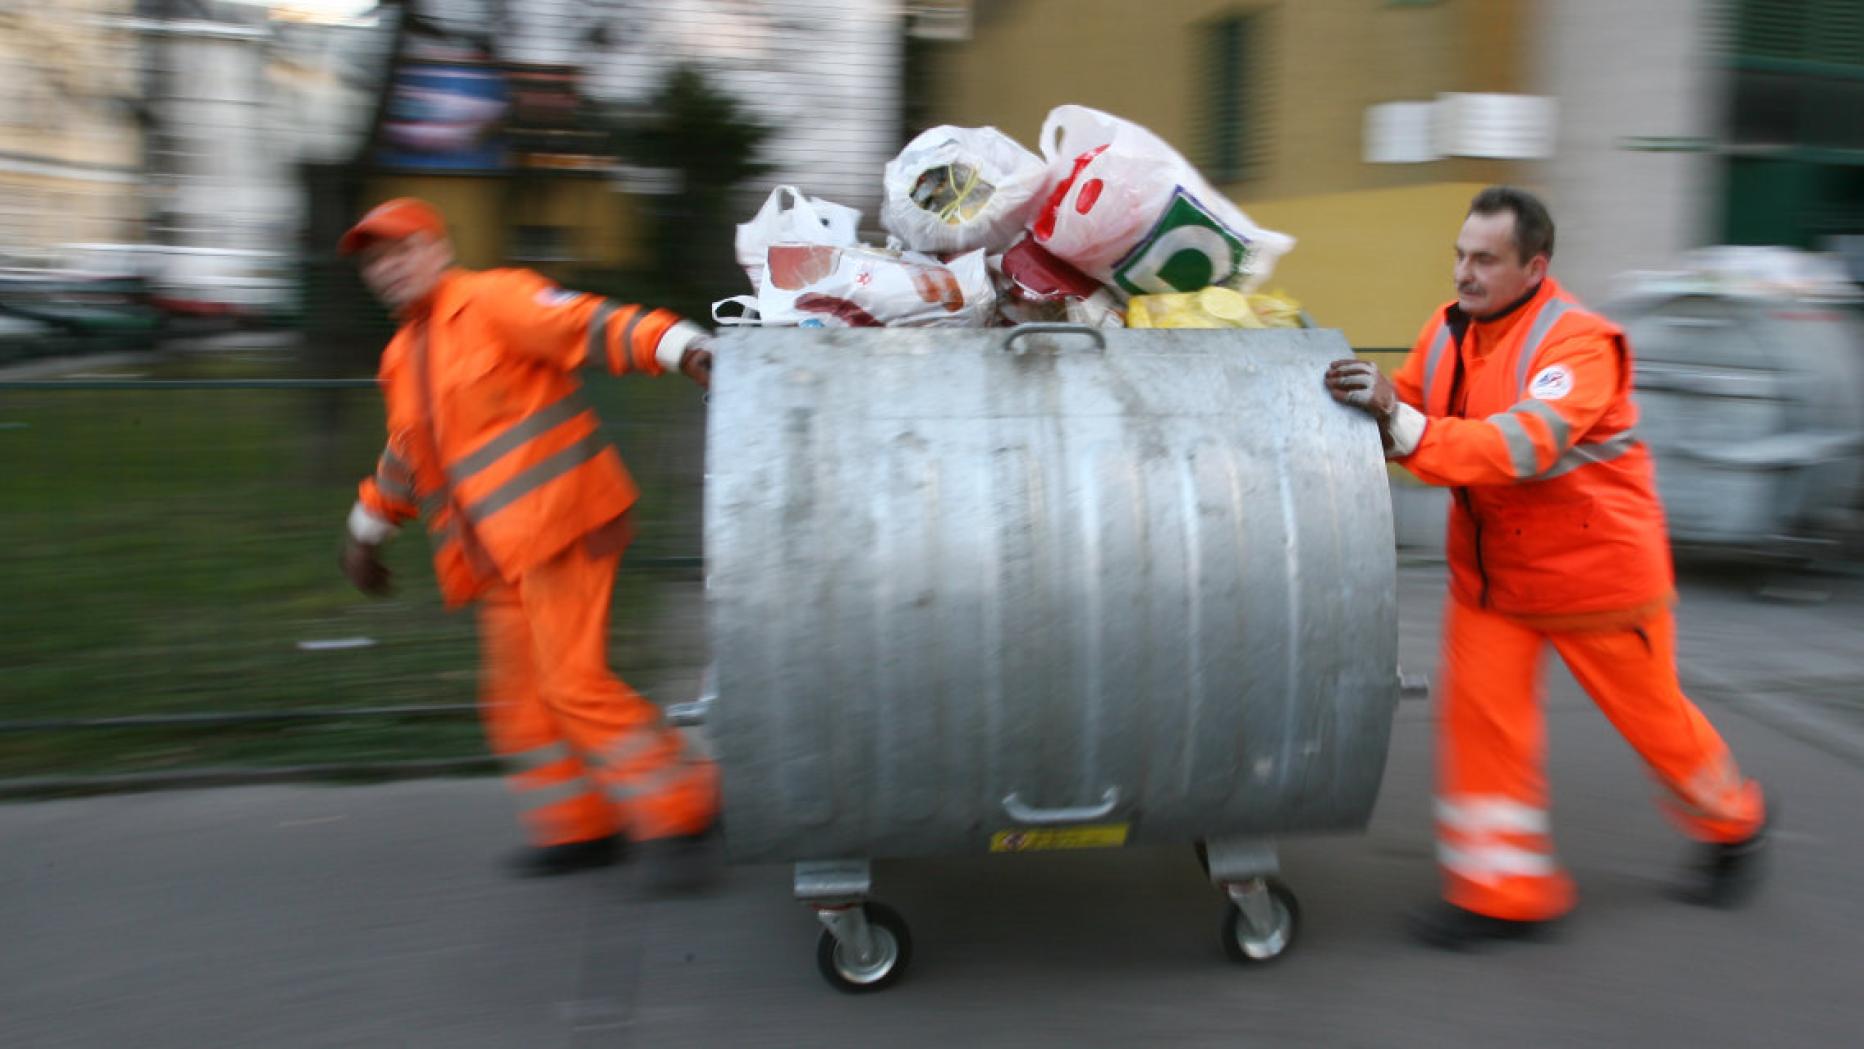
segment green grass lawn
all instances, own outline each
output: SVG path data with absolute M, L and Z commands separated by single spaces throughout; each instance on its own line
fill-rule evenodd
M 425 535 L 411 527 L 387 550 L 399 592 L 379 603 L 353 593 L 335 564 L 356 481 L 372 470 L 383 439 L 380 398 L 374 391 L 206 391 L 0 392 L 0 550 L 4 550 L 5 599 L 0 602 L 0 720 L 109 717 L 142 714 L 472 703 L 476 658 L 471 615 L 444 613 L 433 581 Z M 0 777 L 84 774 L 243 764 L 287 764 L 468 756 L 483 752 L 474 722 L 426 718 L 319 722 L 209 729 L 137 729 L 0 734 Z M 698 553 L 698 466 L 684 446 L 699 439 L 698 394 L 681 380 L 595 377 L 590 391 L 643 490 L 636 558 Z M 277 377 L 279 369 L 252 361 L 194 358 L 156 365 L 160 378 Z M 651 614 L 655 576 L 634 572 L 618 588 L 615 618 L 620 629 Z M 298 642 L 368 637 L 368 648 L 304 652 Z M 326 439 L 321 405 L 341 403 L 340 423 Z

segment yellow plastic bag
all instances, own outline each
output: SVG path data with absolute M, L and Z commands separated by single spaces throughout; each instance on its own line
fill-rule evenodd
M 1299 328 L 1304 326 L 1301 303 L 1278 290 L 1272 293 L 1255 293 L 1246 296 L 1255 315 L 1267 328 Z
M 1222 287 L 1208 287 L 1195 292 L 1135 296 L 1128 301 L 1127 326 L 1131 328 L 1176 329 L 1245 328 L 1296 328 L 1301 326 L 1299 302 L 1281 294 L 1246 294 Z

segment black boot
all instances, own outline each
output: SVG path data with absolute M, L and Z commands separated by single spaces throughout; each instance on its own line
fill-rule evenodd
M 1488 942 L 1516 940 L 1538 940 L 1548 938 L 1558 924 L 1557 920 L 1533 921 L 1519 921 L 1496 918 L 1480 914 L 1443 901 L 1410 915 L 1409 926 L 1414 937 L 1431 946 L 1449 950 L 1471 950 Z
M 1680 899 L 1693 904 L 1730 910 L 1745 903 L 1754 895 L 1764 873 L 1769 829 L 1773 818 L 1771 812 L 1767 821 L 1749 838 L 1733 843 L 1706 843 L 1698 846 L 1698 852 L 1687 868 L 1674 894 Z
M 642 861 L 647 888 L 662 894 L 682 894 L 702 891 L 712 886 L 718 878 L 723 862 L 721 824 L 715 821 L 703 830 L 687 835 L 665 837 L 636 842 Z
M 509 862 L 511 872 L 520 877 L 550 877 L 568 874 L 583 870 L 611 866 L 625 857 L 625 841 L 619 834 L 606 837 L 549 846 L 527 848 L 514 855 Z

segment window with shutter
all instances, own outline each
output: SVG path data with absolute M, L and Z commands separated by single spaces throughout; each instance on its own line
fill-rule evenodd
M 1262 91 L 1266 84 L 1264 46 L 1265 12 L 1253 11 L 1228 15 L 1199 25 L 1202 59 L 1196 85 L 1199 120 L 1200 165 L 1208 179 L 1217 185 L 1241 181 L 1261 175 Z

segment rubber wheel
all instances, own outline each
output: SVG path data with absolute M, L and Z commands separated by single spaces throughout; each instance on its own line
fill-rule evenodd
M 899 980 L 910 963 L 912 944 L 907 924 L 898 912 L 881 903 L 868 902 L 863 905 L 864 913 L 876 939 L 880 955 L 872 965 L 864 967 L 857 964 L 848 951 L 827 929 L 823 930 L 818 941 L 817 954 L 818 969 L 825 980 L 839 991 L 852 994 L 869 993 L 885 989 Z
M 1300 912 L 1296 897 L 1285 885 L 1275 879 L 1268 879 L 1267 884 L 1276 924 L 1268 936 L 1259 938 L 1250 933 L 1239 906 L 1233 901 L 1227 905 L 1222 926 L 1222 943 L 1226 953 L 1232 961 L 1248 964 L 1263 964 L 1275 961 L 1286 955 L 1293 946 L 1299 930 Z

